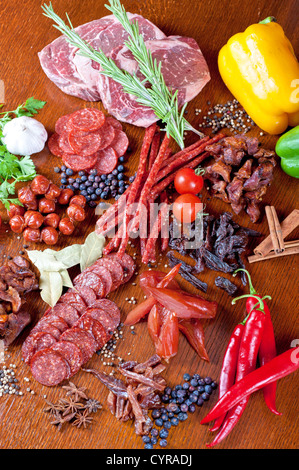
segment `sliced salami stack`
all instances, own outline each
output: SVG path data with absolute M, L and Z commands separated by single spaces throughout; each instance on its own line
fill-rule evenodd
M 106 298 L 107 295 L 129 280 L 135 272 L 135 265 L 130 255 L 125 254 L 121 261 L 114 254 L 99 259 L 90 267 L 81 272 L 73 281 L 74 287 L 61 296 L 58 303 L 52 308 L 48 308 L 43 316 L 31 331 L 22 346 L 22 358 L 30 366 L 33 377 L 41 384 L 47 386 L 54 386 L 76 374 L 85 363 L 90 360 L 93 354 L 104 346 L 112 336 L 120 321 L 120 310 L 114 302 Z
M 112 172 L 117 165 L 119 157 L 124 155 L 129 145 L 128 137 L 122 128 L 122 124 L 113 117 L 105 116 L 103 112 L 95 108 L 85 108 L 70 114 L 61 116 L 55 124 L 55 133 L 51 135 L 48 141 L 48 146 L 51 153 L 56 156 L 61 157 L 65 166 L 76 172 L 86 170 L 96 169 L 98 174 L 108 174 Z

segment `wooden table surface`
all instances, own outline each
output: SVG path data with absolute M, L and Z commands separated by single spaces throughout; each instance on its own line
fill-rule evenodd
M 87 387 L 89 395 L 101 401 L 104 406 L 96 415 L 92 426 L 87 430 L 67 425 L 59 432 L 44 413 L 45 397 L 54 402 L 64 395 L 61 387 L 47 388 L 34 381 L 27 366 L 21 360 L 21 346 L 31 327 L 26 329 L 5 354 L 5 365 L 16 364 L 16 374 L 24 393 L 22 397 L 4 395 L 0 400 L 0 447 L 6 449 L 143 449 L 141 437 L 136 436 L 132 422 L 120 423 L 109 413 L 106 405 L 107 391 L 96 378 L 82 371 L 73 378 L 75 385 Z M 208 104 L 225 103 L 231 96 L 220 78 L 217 67 L 217 54 L 222 45 L 234 34 L 270 15 L 276 16 L 299 55 L 298 0 L 256 0 L 169 0 L 151 1 L 123 0 L 126 10 L 141 14 L 153 22 L 168 35 L 183 35 L 193 37 L 201 47 L 211 72 L 211 80 L 202 91 L 188 106 L 188 119 L 196 127 L 201 121 L 201 115 L 195 115 L 195 108 L 202 108 L 202 116 L 209 108 Z M 6 109 L 13 109 L 31 96 L 48 102 L 38 116 L 51 134 L 59 116 L 73 111 L 88 104 L 76 98 L 63 94 L 44 74 L 39 64 L 37 52 L 59 35 L 48 19 L 42 15 L 40 0 L 2 0 L 0 15 L 0 79 L 4 81 Z M 231 434 L 219 445 L 218 449 L 294 449 L 298 447 L 298 373 L 279 381 L 277 389 L 277 407 L 283 414 L 279 416 L 272 415 L 263 402 L 262 392 L 252 396 L 241 420 Z M 201 277 L 209 285 L 206 298 L 219 302 L 219 309 L 216 319 L 205 324 L 206 345 L 210 359 L 209 363 L 200 360 L 182 336 L 177 356 L 171 360 L 164 374 L 170 386 L 181 383 L 185 372 L 207 375 L 218 381 L 224 352 L 232 330 L 243 316 L 243 307 L 240 303 L 232 307 L 230 297 L 213 284 L 218 273 L 205 270 Z M 257 290 L 273 297 L 270 303 L 276 337 L 278 354 L 284 351 L 299 337 L 298 322 L 298 257 L 288 256 L 248 265 Z M 216 401 L 219 393 L 215 392 L 207 403 L 171 432 L 168 441 L 168 449 L 205 449 L 212 436 L 207 426 L 200 425 L 200 421 Z M 274 180 L 264 199 L 264 203 L 274 205 L 281 221 L 298 205 L 298 182 L 282 172 L 279 165 L 275 169 Z M 75 26 L 107 15 L 103 0 L 53 0 L 54 9 L 60 16 L 67 12 Z M 146 323 L 136 325 L 136 335 L 132 335 L 129 328 L 124 329 L 124 337 L 117 345 L 117 353 L 125 359 L 144 360 L 155 352 L 147 332 Z M 16 256 L 23 246 L 22 238 L 11 232 L 8 225 L 2 224 L 0 231 L 1 242 L 0 253 L 2 264 L 6 255 Z M 93 209 L 89 209 L 88 216 L 71 238 L 63 237 L 55 248 L 59 249 L 71 243 L 82 243 L 87 234 L 94 230 L 96 219 Z M 124 298 L 134 296 L 140 301 L 143 297 L 136 276 L 137 285 L 126 285 L 111 295 L 121 309 L 123 320 L 131 307 Z M 125 124 L 133 151 L 128 162 L 128 175 L 135 171 L 144 130 Z M 50 155 L 47 147 L 33 159 L 39 172 L 58 181 L 53 169 L 60 161 Z M 28 308 L 36 322 L 46 308 L 37 291 L 27 295 Z M 261 231 L 265 237 L 268 233 L 266 216 L 257 224 L 252 224 L 244 214 L 233 217 L 238 223 Z M 203 197 L 209 213 L 218 214 L 230 209 L 224 202 L 207 199 L 208 195 L 204 190 Z M 266 135 L 260 136 L 260 129 L 256 128 L 249 134 L 259 136 L 264 147 L 273 149 L 277 138 Z M 96 354 L 89 363 L 92 367 L 109 372 Z M 34 249 L 45 249 L 44 245 L 30 245 Z M 196 291 L 182 282 L 183 286 L 192 293 Z M 137 257 L 138 272 L 143 270 Z M 240 293 L 247 291 L 238 283 Z M 166 271 L 163 261 L 160 269 Z M 299 236 L 295 232 L 289 239 Z

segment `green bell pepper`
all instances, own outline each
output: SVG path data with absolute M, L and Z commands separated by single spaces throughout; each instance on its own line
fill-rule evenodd
M 281 136 L 278 140 L 275 147 L 275 151 L 277 155 L 281 158 L 281 167 L 284 172 L 292 177 L 299 178 L 299 125 L 292 129 Z

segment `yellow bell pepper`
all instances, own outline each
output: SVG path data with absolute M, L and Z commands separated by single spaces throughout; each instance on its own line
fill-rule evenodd
M 299 122 L 299 64 L 290 41 L 286 37 L 282 28 L 272 16 L 259 23 L 249 26 L 244 32 L 234 35 L 220 51 L 218 58 L 218 66 L 223 81 L 251 118 L 261 129 L 271 134 L 280 134 L 286 130 L 288 126 L 297 126 Z

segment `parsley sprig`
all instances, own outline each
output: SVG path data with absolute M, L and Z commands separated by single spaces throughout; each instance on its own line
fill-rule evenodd
M 36 175 L 35 165 L 29 156 L 24 156 L 19 158 L 8 151 L 3 141 L 3 129 L 6 123 L 17 117 L 26 116 L 31 117 L 36 114 L 46 103 L 31 97 L 22 104 L 18 106 L 15 110 L 0 112 L 0 200 L 4 205 L 6 209 L 9 209 L 11 203 L 19 205 L 22 205 L 18 198 L 13 197 L 16 191 L 15 188 L 16 183 L 23 181 L 31 181 Z M 2 103 L 0 107 L 4 107 Z
M 51 19 L 56 23 L 54 27 L 64 34 L 68 42 L 73 46 L 77 48 L 79 54 L 92 60 L 99 63 L 101 67 L 100 73 L 109 77 L 121 84 L 125 92 L 134 95 L 139 103 L 152 109 L 156 115 L 165 125 L 165 130 L 168 135 L 171 135 L 182 149 L 184 146 L 184 132 L 189 130 L 197 134 L 202 137 L 204 135 L 192 127 L 190 123 L 184 118 L 184 113 L 187 103 L 179 110 L 178 91 L 173 92 L 166 85 L 161 70 L 162 62 L 158 63 L 152 56 L 151 52 L 147 49 L 142 36 L 139 32 L 138 21 L 130 21 L 124 8 L 121 4 L 119 0 L 109 0 L 109 5 L 105 5 L 115 16 L 120 22 L 129 35 L 128 41 L 125 44 L 132 53 L 139 66 L 140 71 L 145 78 L 141 82 L 138 78 L 135 73 L 131 74 L 124 70 L 119 69 L 113 60 L 106 57 L 104 53 L 100 50 L 95 50 L 76 33 L 66 12 L 66 15 L 69 26 L 55 13 L 51 4 L 42 6 L 45 16 Z M 149 83 L 150 87 L 145 85 Z

